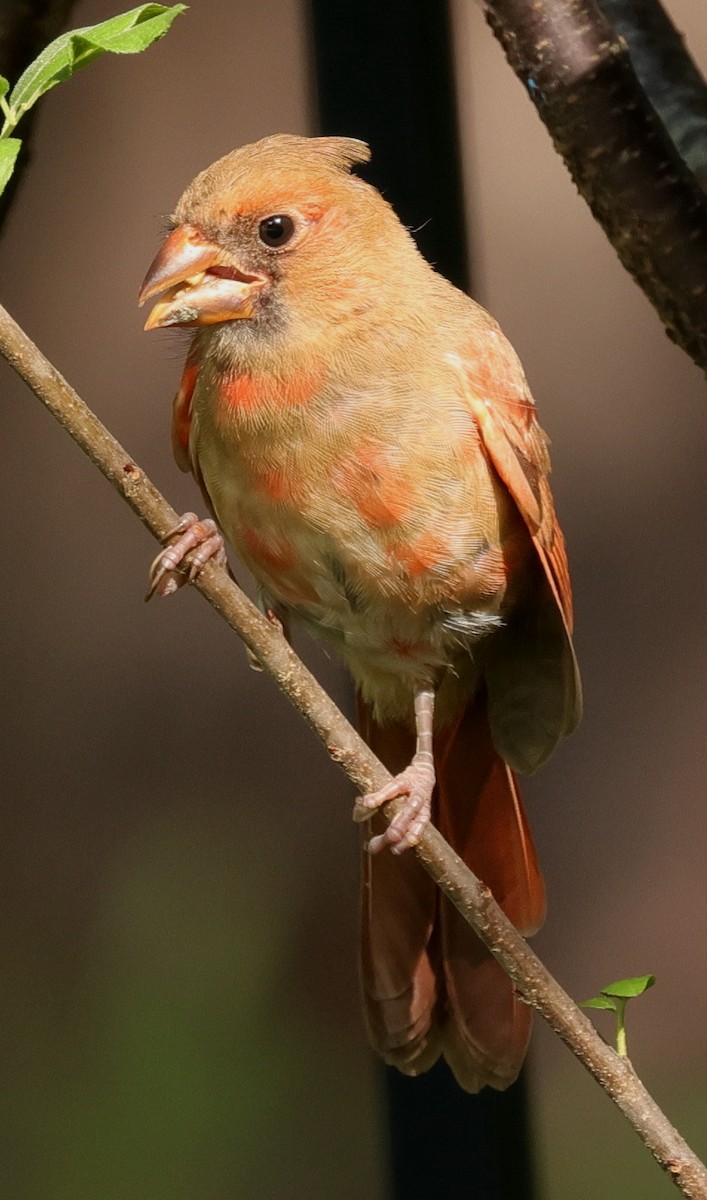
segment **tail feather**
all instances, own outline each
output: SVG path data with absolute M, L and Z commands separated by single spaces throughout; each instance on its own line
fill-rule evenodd
M 463 1089 L 476 1092 L 486 1084 L 502 1090 L 516 1078 L 526 1051 L 531 1021 L 530 1009 L 515 995 L 513 984 L 447 898 L 439 894 L 414 856 L 364 855 L 364 874 L 361 965 L 365 1009 L 371 1041 L 383 1058 L 408 1074 L 420 1074 L 443 1053 Z M 512 921 L 526 934 L 537 930 L 546 911 L 544 887 L 514 775 L 493 749 L 483 696 L 479 696 L 451 726 L 436 735 L 435 755 L 438 782 L 432 818 L 455 850 L 491 890 Z M 400 725 L 377 725 L 365 711 L 363 723 L 368 742 L 392 772 L 409 763 L 415 743 L 411 731 Z
M 482 943 L 466 927 L 467 937 L 460 937 L 456 927 L 462 920 L 445 900 L 446 907 L 443 936 L 447 944 L 445 952 L 445 982 L 447 993 L 447 1014 L 442 1030 L 442 1052 L 461 1087 L 470 1092 L 478 1092 L 485 1085 L 502 1091 L 515 1080 L 525 1057 L 531 1030 L 532 1011 L 516 997 L 510 980 Z

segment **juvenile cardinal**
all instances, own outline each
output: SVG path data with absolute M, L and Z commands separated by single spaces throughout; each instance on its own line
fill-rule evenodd
M 197 566 L 223 551 L 222 532 L 259 581 L 267 605 L 284 623 L 294 617 L 337 649 L 356 680 L 362 732 L 396 777 L 390 786 L 358 801 L 372 828 L 363 859 L 361 978 L 371 1043 L 387 1062 L 414 1076 L 444 1054 L 463 1089 L 504 1088 L 517 1076 L 527 1047 L 531 1015 L 496 962 L 409 853 L 431 818 L 523 932 L 532 933 L 544 920 L 544 887 L 514 774 L 534 771 L 578 722 L 582 698 L 571 638 L 572 608 L 566 554 L 549 487 L 547 446 L 519 360 L 491 316 L 432 270 L 384 198 L 350 170 L 370 157 L 365 143 L 347 138 L 279 135 L 248 145 L 220 159 L 194 179 L 176 206 L 170 233 L 148 271 L 139 300 L 156 299 L 145 328 L 195 328 L 173 414 L 173 446 L 179 466 L 193 473 L 216 522 L 186 515 L 152 568 L 154 590 L 174 591 L 183 558 Z M 387 827 L 378 809 L 394 795 L 405 798 L 402 814 Z

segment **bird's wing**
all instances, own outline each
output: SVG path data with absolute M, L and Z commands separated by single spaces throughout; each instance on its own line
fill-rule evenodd
M 501 332 L 489 319 L 489 328 L 473 344 L 473 348 L 454 356 L 459 368 L 461 389 L 478 426 L 483 447 L 496 472 L 509 491 L 528 528 L 569 632 L 572 628 L 573 616 L 572 594 L 564 539 L 556 515 L 548 480 L 550 465 L 547 439 L 538 422 L 534 403 L 518 357 Z
M 527 587 L 524 600 L 501 634 L 490 644 L 485 673 L 489 695 L 489 716 L 496 748 L 515 771 L 533 771 L 549 756 L 559 737 L 574 730 L 581 713 L 581 686 L 571 638 L 573 609 L 565 542 L 556 516 L 548 479 L 550 467 L 547 440 L 537 420 L 535 406 L 517 356 L 496 325 L 484 314 L 487 325 L 464 352 L 451 356 L 458 371 L 460 391 L 475 420 L 487 458 L 514 501 L 526 525 L 537 554 L 536 582 Z
M 187 358 L 182 375 L 179 388 L 173 401 L 171 438 L 173 454 L 180 469 L 186 472 L 194 470 L 189 448 L 192 417 L 192 402 L 198 376 L 198 367 L 195 357 L 190 353 Z

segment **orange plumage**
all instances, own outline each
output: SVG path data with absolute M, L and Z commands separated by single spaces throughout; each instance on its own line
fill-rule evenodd
M 415 1075 L 444 1053 L 463 1088 L 507 1087 L 520 1069 L 529 1033 L 529 1015 L 499 967 L 405 849 L 416 841 L 430 815 L 523 931 L 532 932 L 544 918 L 544 889 L 513 773 L 537 768 L 580 717 L 580 687 L 571 641 L 571 596 L 564 544 L 552 504 L 546 443 L 518 358 L 489 314 L 431 270 L 386 201 L 349 169 L 369 156 L 363 143 L 341 138 L 306 139 L 281 134 L 229 154 L 197 177 L 177 205 L 172 232 L 149 270 L 141 298 L 158 297 L 146 327 L 190 326 L 196 329 L 174 411 L 173 443 L 179 465 L 193 472 L 222 531 L 260 582 L 267 604 L 285 618 L 294 617 L 336 647 L 358 685 L 362 729 L 372 747 L 397 775 L 393 787 L 359 802 L 376 833 L 364 860 L 361 966 L 365 1011 L 372 1042 L 386 1060 Z M 157 590 L 173 590 L 170 568 L 205 536 L 200 525 L 164 554 L 156 569 Z M 404 813 L 387 829 L 375 810 L 393 793 L 407 797 Z

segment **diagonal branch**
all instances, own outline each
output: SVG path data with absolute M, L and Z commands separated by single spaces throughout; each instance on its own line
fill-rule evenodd
M 669 335 L 702 367 L 707 369 L 707 197 L 679 153 L 636 77 L 625 42 L 618 36 L 594 0 L 485 0 L 486 15 L 514 70 L 527 89 L 579 189 L 625 265 L 654 305 Z
M 434 828 L 427 829 L 416 851 L 421 863 L 502 965 L 527 1003 L 537 1009 L 619 1107 L 649 1149 L 687 1198 L 707 1200 L 707 1170 L 672 1126 L 641 1083 L 628 1060 L 617 1055 L 599 1036 L 592 1025 L 541 963 L 493 899 L 488 888 L 475 877 Z M 229 578 L 225 570 L 211 563 L 202 570 L 193 584 L 236 631 L 319 736 L 329 752 L 361 791 L 373 791 L 385 785 L 391 778 L 277 630 Z M 164 538 L 178 515 L 106 428 L 6 312 L 0 306 L 0 352 L 159 540 Z M 384 810 L 388 820 L 399 810 L 401 801 L 391 801 Z
M 695 175 L 703 190 L 707 191 L 707 85 L 686 47 L 683 38 L 658 0 L 599 0 L 599 4 L 619 35 L 625 39 L 634 69 L 648 97 L 656 110 L 682 157 Z

